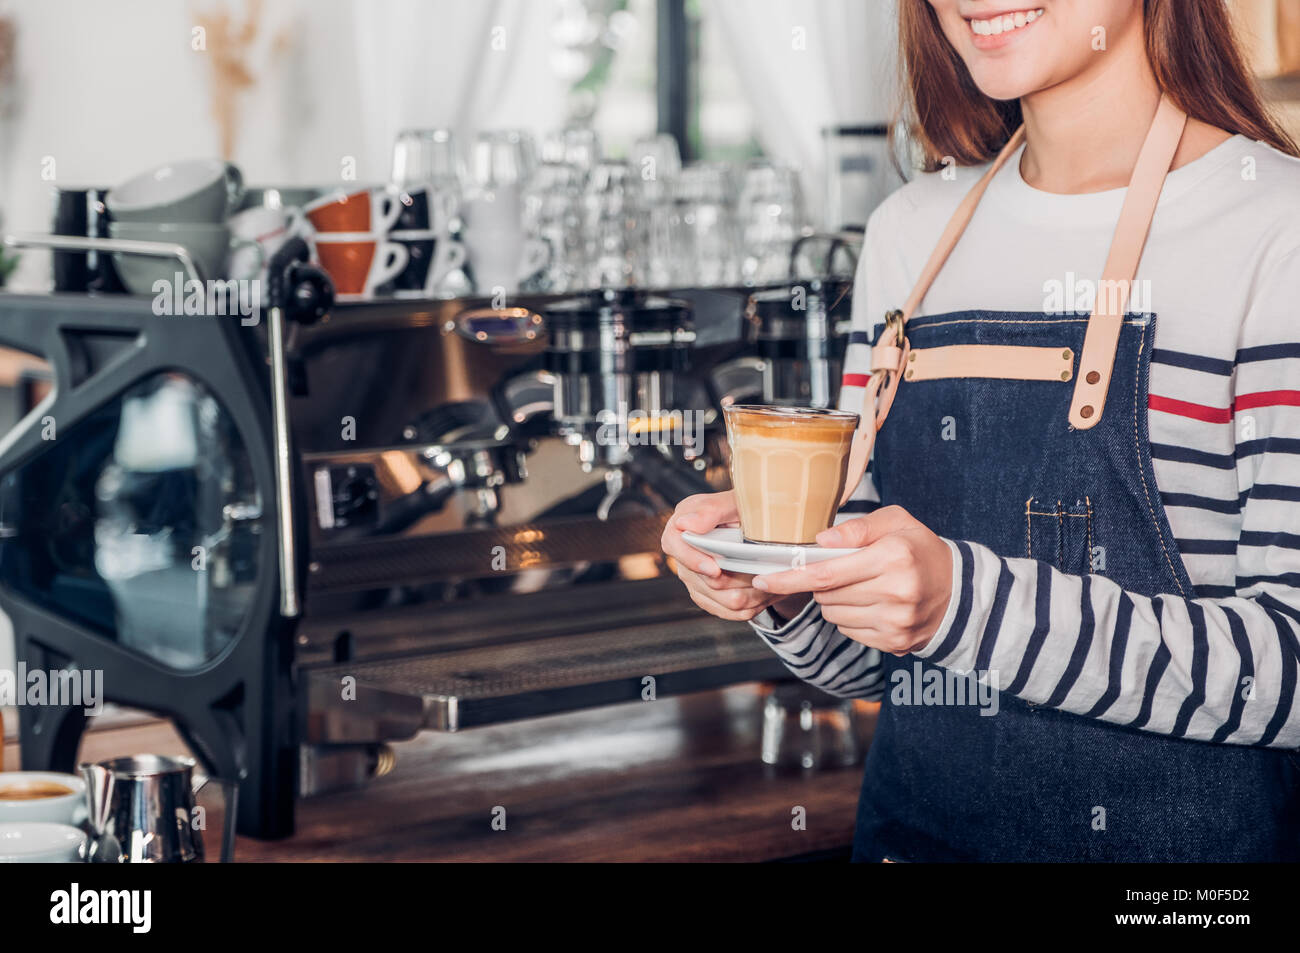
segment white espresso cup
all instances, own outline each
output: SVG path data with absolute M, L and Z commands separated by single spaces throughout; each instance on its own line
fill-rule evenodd
M 254 206 L 232 216 L 227 222 L 232 238 L 232 250 L 227 270 L 230 277 L 236 279 L 251 279 L 257 277 L 268 260 L 293 235 L 304 233 L 307 228 L 305 221 L 295 209 Z
M 18 771 L 0 773 L 0 823 L 23 822 L 43 822 L 74 825 L 81 824 L 88 816 L 84 781 L 79 776 L 54 772 Z M 68 793 L 36 796 L 23 795 L 52 790 L 55 786 L 66 789 Z

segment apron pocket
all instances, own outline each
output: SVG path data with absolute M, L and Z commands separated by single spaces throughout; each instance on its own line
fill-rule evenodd
M 1083 575 L 1092 571 L 1094 560 L 1093 515 L 1091 500 L 1086 497 L 1070 503 L 1034 497 L 1026 502 L 1025 512 L 1026 556 L 1049 563 L 1066 574 Z

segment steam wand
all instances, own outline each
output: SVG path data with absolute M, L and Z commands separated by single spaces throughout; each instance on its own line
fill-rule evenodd
M 297 617 L 301 611 L 297 585 L 292 486 L 292 463 L 288 408 L 288 377 L 285 356 L 285 324 L 288 319 L 304 324 L 314 323 L 325 315 L 333 304 L 334 290 L 329 277 L 319 268 L 309 263 L 310 250 L 302 237 L 292 237 L 267 262 L 268 337 L 271 371 L 277 507 L 279 523 L 280 614 L 287 618 Z

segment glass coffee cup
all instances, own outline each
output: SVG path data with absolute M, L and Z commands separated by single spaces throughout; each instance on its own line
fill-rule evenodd
M 798 545 L 813 545 L 817 534 L 831 526 L 843 494 L 851 445 L 860 417 L 856 413 L 827 409 L 755 405 L 732 405 L 723 408 L 731 457 L 731 474 L 740 517 L 742 535 L 747 542 Z

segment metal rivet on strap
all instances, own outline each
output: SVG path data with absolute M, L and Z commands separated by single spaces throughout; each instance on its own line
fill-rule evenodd
M 908 358 L 909 362 L 913 362 L 916 360 L 917 354 L 914 352 L 910 353 Z
M 909 380 L 913 378 L 915 373 L 914 369 L 910 369 L 905 373 L 905 378 Z
M 1072 351 L 1069 349 L 1065 349 L 1062 355 L 1063 359 L 1068 360 L 1072 360 Z
M 1085 405 L 1080 410 L 1080 416 L 1084 419 L 1090 419 L 1094 412 L 1094 408 L 1090 405 Z
M 1095 385 L 1100 381 L 1100 374 L 1096 370 L 1088 372 L 1085 378 L 1088 384 Z
M 1069 370 L 1066 370 L 1061 373 L 1061 381 L 1069 381 L 1073 373 Z

